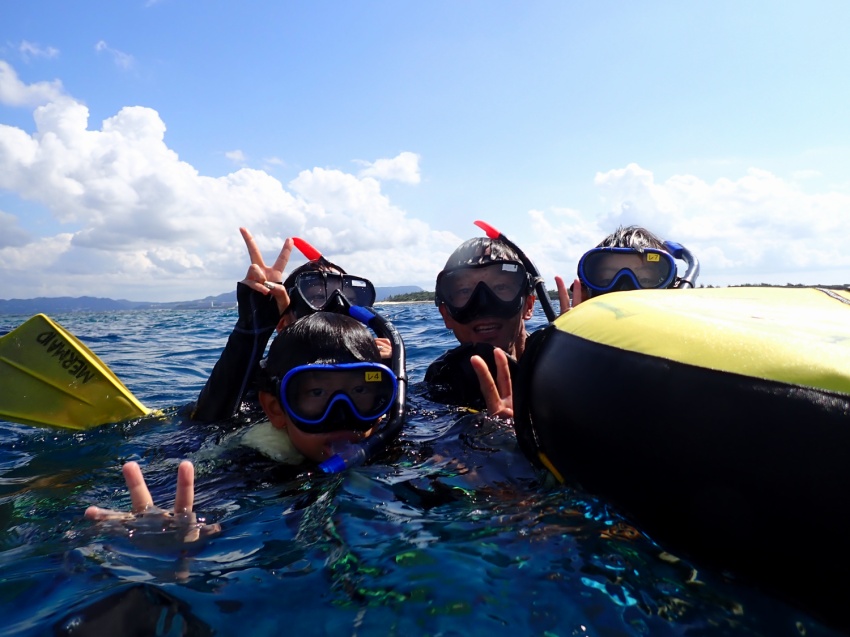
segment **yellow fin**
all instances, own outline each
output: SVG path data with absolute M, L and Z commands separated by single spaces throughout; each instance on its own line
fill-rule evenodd
M 0 419 L 30 425 L 83 429 L 146 415 L 150 412 L 100 359 L 72 334 L 42 313 L 34 316 L 0 339 Z

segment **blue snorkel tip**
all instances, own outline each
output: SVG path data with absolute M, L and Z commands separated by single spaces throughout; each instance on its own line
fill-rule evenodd
M 351 467 L 360 465 L 365 462 L 367 455 L 364 444 L 354 443 L 334 443 L 333 448 L 334 454 L 317 466 L 326 474 L 332 474 L 341 472 Z
M 336 454 L 319 464 L 321 471 L 328 474 L 340 473 L 346 469 L 346 464 L 344 459 L 338 454 Z

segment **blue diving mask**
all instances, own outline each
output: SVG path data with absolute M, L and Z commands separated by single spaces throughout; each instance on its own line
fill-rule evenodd
M 578 276 L 582 283 L 596 294 L 625 290 L 644 289 L 661 289 L 670 287 L 675 283 L 677 268 L 674 256 L 666 251 L 652 248 L 638 248 L 604 247 L 593 249 L 585 253 L 581 258 L 578 265 Z
M 512 318 L 522 310 L 524 298 L 528 295 L 531 286 L 528 274 L 524 266 L 517 261 L 497 260 L 481 264 L 467 265 L 442 271 L 437 278 L 435 294 L 435 305 L 444 304 L 452 318 L 463 325 L 479 318 L 487 317 L 505 319 Z
M 295 367 L 284 376 L 279 385 L 280 402 L 295 426 L 306 433 L 325 433 L 344 430 L 364 432 L 375 426 L 376 422 L 390 410 L 398 392 L 398 379 L 391 369 L 374 361 L 342 364 L 312 364 Z

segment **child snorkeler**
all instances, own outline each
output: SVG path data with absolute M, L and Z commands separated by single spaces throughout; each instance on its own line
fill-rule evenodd
M 259 363 L 273 334 L 308 314 L 325 309 L 331 310 L 347 304 L 368 307 L 374 304 L 376 296 L 374 286 L 365 278 L 347 274 L 343 269 L 327 260 L 314 248 L 302 240 L 295 238 L 287 238 L 272 266 L 266 265 L 254 238 L 246 228 L 240 228 L 251 262 L 245 278 L 237 284 L 238 320 L 219 359 L 198 398 L 187 410 L 190 420 L 205 422 L 219 422 L 237 415 L 247 406 L 256 405 L 255 395 L 260 377 Z M 284 271 L 295 246 L 310 260 L 284 277 Z M 376 343 L 384 359 L 391 356 L 391 344 L 387 338 L 377 338 Z
M 403 342 L 390 323 L 365 308 L 350 305 L 347 311 L 358 319 L 336 312 L 317 312 L 304 317 L 284 328 L 271 345 L 268 356 L 261 365 L 259 400 L 268 420 L 262 436 L 264 445 L 281 463 L 333 473 L 370 459 L 398 434 L 404 420 L 406 380 Z M 127 520 L 138 514 L 162 515 L 162 511 L 155 508 L 138 463 L 131 462 L 124 465 L 123 472 L 132 500 L 132 514 L 91 506 L 84 515 L 91 520 Z M 194 498 L 194 469 L 191 462 L 183 461 L 178 469 L 175 514 L 198 536 L 217 530 L 217 525 L 195 525 L 192 509 Z M 363 322 L 393 343 L 392 370 L 383 364 L 374 338 Z

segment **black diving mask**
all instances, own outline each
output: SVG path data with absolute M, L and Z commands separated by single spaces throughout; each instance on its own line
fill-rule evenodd
M 441 272 L 437 278 L 434 303 L 438 306 L 443 303 L 454 320 L 463 324 L 485 317 L 508 319 L 514 317 L 522 310 L 523 302 L 530 289 L 529 277 L 524 266 L 516 261 L 498 260 L 480 264 L 462 266 Z
M 319 271 L 307 271 L 298 275 L 292 287 L 287 291 L 290 297 L 290 304 L 297 318 L 319 311 L 332 311 L 352 305 L 364 307 L 372 307 L 376 299 L 376 292 L 372 283 L 367 279 L 353 275 Z

